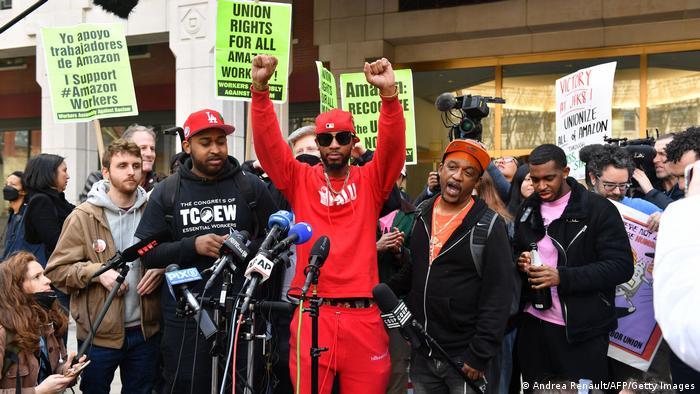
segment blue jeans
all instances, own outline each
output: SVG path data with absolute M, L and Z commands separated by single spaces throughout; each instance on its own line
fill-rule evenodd
M 500 365 L 493 367 L 496 368 L 500 368 L 500 381 L 498 387 L 498 394 L 509 394 L 510 382 L 512 373 L 513 355 L 513 351 L 515 344 L 517 329 L 514 329 L 505 334 L 501 347 L 500 361 Z
M 115 371 L 119 366 L 122 385 L 122 393 L 137 394 L 137 393 L 150 394 L 152 390 L 154 379 L 157 373 L 158 357 L 158 348 L 154 337 L 145 340 L 140 327 L 125 330 L 125 336 L 123 345 L 121 349 L 115 349 L 97 346 L 93 345 L 87 354 L 91 362 L 82 373 L 80 387 L 83 393 L 110 394 L 110 387 Z M 80 346 L 83 341 L 78 341 Z

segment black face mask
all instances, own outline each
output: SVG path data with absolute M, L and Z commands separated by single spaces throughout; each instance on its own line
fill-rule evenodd
M 297 156 L 296 155 L 296 160 L 303 163 L 313 166 L 321 162 L 321 160 L 318 156 L 307 154 L 301 154 Z
M 9 201 L 13 201 L 17 200 L 20 196 L 20 192 L 18 190 L 11 186 L 8 185 L 3 188 L 3 196 L 4 200 Z
M 52 305 L 58 299 L 54 291 L 48 291 L 46 292 L 38 292 L 33 294 L 34 300 L 45 309 L 47 310 L 51 309 Z

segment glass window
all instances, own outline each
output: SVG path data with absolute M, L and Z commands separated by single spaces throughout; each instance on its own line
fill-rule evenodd
M 443 124 L 442 113 L 435 108 L 435 100 L 442 93 L 449 92 L 457 96 L 466 95 L 495 96 L 495 67 L 490 67 L 477 68 L 444 70 L 421 72 L 413 72 L 416 126 L 416 136 L 419 154 L 418 160 L 439 161 L 442 152 L 448 141 L 448 129 Z M 481 120 L 483 131 L 482 141 L 493 150 L 494 112 L 494 105 L 490 104 L 490 115 Z M 451 121 L 459 121 L 459 118 L 452 117 Z
M 664 133 L 683 130 L 699 123 L 700 87 L 700 51 L 684 52 L 648 55 L 648 78 L 647 87 L 648 97 L 647 101 L 648 129 L 658 129 L 660 133 Z
M 556 80 L 579 69 L 613 61 L 617 61 L 613 93 L 612 128 L 612 136 L 617 137 L 637 138 L 639 126 L 639 56 L 590 59 L 503 66 L 503 82 L 502 97 L 507 101 L 503 106 L 501 140 L 501 149 L 530 149 L 542 143 L 554 143 L 556 130 L 555 107 L 555 91 L 554 86 Z

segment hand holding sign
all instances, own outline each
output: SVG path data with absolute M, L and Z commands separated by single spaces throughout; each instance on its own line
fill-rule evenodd
M 252 74 L 253 85 L 256 90 L 263 90 L 267 89 L 267 84 L 274 73 L 278 62 L 277 58 L 273 56 L 259 54 L 254 57 L 252 63 L 252 69 L 251 76 Z
M 380 90 L 380 94 L 384 96 L 393 96 L 396 92 L 396 85 L 394 72 L 390 62 L 385 57 L 371 63 L 364 62 L 364 72 L 367 82 L 378 88 Z

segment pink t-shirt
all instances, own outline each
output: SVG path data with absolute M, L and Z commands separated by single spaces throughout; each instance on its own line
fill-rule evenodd
M 565 326 L 561 305 L 556 286 L 550 288 L 552 295 L 552 307 L 543 311 L 536 310 L 531 304 L 527 305 L 525 311 L 538 318 L 554 324 Z M 545 226 L 547 226 L 553 221 L 561 217 L 571 196 L 571 191 L 557 200 L 550 202 L 543 202 L 541 206 L 541 212 Z M 537 244 L 539 254 L 544 265 L 550 266 L 556 268 L 558 263 L 558 252 L 551 239 L 546 235 Z

